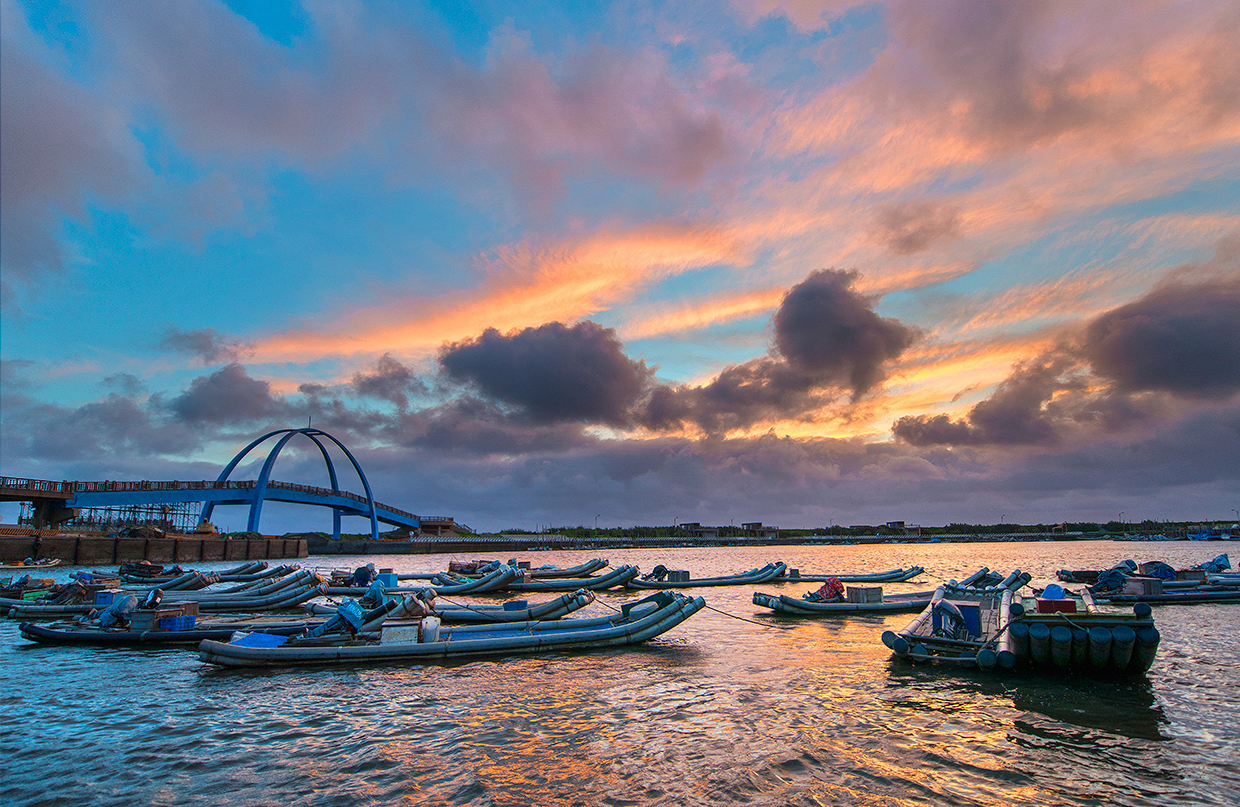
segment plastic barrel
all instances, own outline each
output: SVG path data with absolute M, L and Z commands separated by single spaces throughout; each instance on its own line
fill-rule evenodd
M 998 662 L 998 657 L 995 651 L 988 648 L 984 648 L 977 653 L 976 662 L 979 667 L 985 670 L 991 670 L 995 668 Z
M 1058 625 L 1050 630 L 1050 653 L 1052 663 L 1057 667 L 1067 667 L 1071 663 L 1073 638 L 1071 629 L 1063 625 Z
M 1112 663 L 1116 670 L 1127 670 L 1132 657 L 1136 639 L 1135 631 L 1127 625 L 1118 625 L 1112 629 Z
M 1136 632 L 1136 643 L 1133 654 L 1132 663 L 1133 668 L 1140 671 L 1147 671 L 1155 659 L 1160 641 L 1160 632 L 1152 626 L 1141 627 Z
M 1019 617 L 1024 615 L 1025 609 L 1022 603 L 1018 602 L 1013 602 L 1008 609 L 1012 617 Z
M 1149 603 L 1143 602 L 1137 602 L 1134 606 L 1133 610 L 1135 615 L 1142 618 L 1146 618 L 1150 616 L 1152 612 L 1152 609 Z
M 1015 653 L 1009 650 L 1000 650 L 997 655 L 997 663 L 999 668 L 1007 670 L 1015 668 L 1016 663 L 1016 657 Z
M 1089 629 L 1089 662 L 1091 666 L 1101 669 L 1106 667 L 1110 662 L 1112 637 L 1111 632 L 1108 628 L 1098 626 Z
M 1012 622 L 1009 631 L 1012 641 L 1012 650 L 1017 661 L 1022 662 L 1028 661 L 1030 655 L 1029 642 L 1029 627 L 1027 623 L 1021 622 Z
M 893 630 L 884 630 L 881 636 L 881 639 L 884 645 L 890 649 L 894 649 L 897 635 Z
M 1084 666 L 1088 660 L 1089 642 L 1089 632 L 1082 628 L 1072 628 L 1072 664 Z
M 1050 629 L 1045 623 L 1035 623 L 1029 626 L 1029 643 L 1031 660 L 1036 663 L 1046 663 L 1050 657 Z
M 925 645 L 921 643 L 917 643 L 912 646 L 911 653 L 916 656 L 926 657 L 930 655 Z
M 421 621 L 419 632 L 419 642 L 428 643 L 439 642 L 439 632 L 441 621 L 438 617 L 424 617 Z
M 904 637 L 896 635 L 891 646 L 893 651 L 899 656 L 904 657 L 908 655 L 910 651 L 910 646 L 908 642 Z

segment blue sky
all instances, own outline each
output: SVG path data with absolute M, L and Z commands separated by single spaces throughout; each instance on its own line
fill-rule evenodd
M 1240 12 L 1229 2 L 991 4 L 978 0 L 576 4 L 317 2 L 46 3 L 0 0 L 3 21 L 0 472 L 38 478 L 208 478 L 254 436 L 312 418 L 361 456 L 383 501 L 415 512 L 447 513 L 484 530 L 541 524 L 765 521 L 790 526 L 880 522 L 1037 521 L 1227 517 L 1240 503 L 1240 290 L 1240 65 Z M 306 451 L 281 458 L 276 478 L 320 483 L 323 471 Z M 322 514 L 279 511 L 269 528 L 321 526 Z

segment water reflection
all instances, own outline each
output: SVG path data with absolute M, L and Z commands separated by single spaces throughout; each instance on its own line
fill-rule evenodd
M 895 691 L 901 707 L 941 709 L 945 711 L 967 708 L 981 700 L 1006 699 L 1017 711 L 1034 713 L 1057 722 L 1121 737 L 1156 741 L 1169 739 L 1162 729 L 1168 721 L 1147 676 L 1122 679 L 1100 679 L 1048 676 L 1027 672 L 1001 674 L 966 668 L 948 670 L 928 665 L 915 665 L 893 658 L 889 663 L 888 692 Z M 1042 725 L 1044 721 L 1018 716 L 1025 726 Z M 959 699 L 960 694 L 970 696 L 965 702 Z

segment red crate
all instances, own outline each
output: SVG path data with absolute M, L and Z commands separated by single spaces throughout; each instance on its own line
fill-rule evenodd
M 1075 600 L 1067 599 L 1046 599 L 1038 598 L 1036 601 L 1038 613 L 1075 613 L 1077 609 Z

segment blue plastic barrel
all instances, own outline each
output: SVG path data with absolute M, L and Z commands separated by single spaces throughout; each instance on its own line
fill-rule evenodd
M 1073 639 L 1071 629 L 1063 625 L 1057 625 L 1050 630 L 1050 654 L 1052 663 L 1057 667 L 1068 667 L 1071 661 Z
M 1035 663 L 1046 663 L 1050 657 L 1050 629 L 1045 623 L 1035 623 L 1029 626 L 1029 636 L 1030 658 Z
M 1017 661 L 1024 662 L 1028 661 L 1030 656 L 1029 639 L 1029 624 L 1022 622 L 1014 622 L 1010 624 L 1009 633 L 1012 640 L 1012 649 Z
M 1105 627 L 1097 626 L 1089 629 L 1089 662 L 1091 666 L 1100 669 L 1107 667 L 1110 662 L 1112 637 L 1111 631 Z
M 1152 626 L 1146 626 L 1136 630 L 1136 645 L 1134 650 L 1132 664 L 1134 669 L 1141 671 L 1147 671 L 1154 661 L 1161 638 L 1158 630 Z
M 1126 670 L 1132 658 L 1136 639 L 1135 631 L 1127 625 L 1119 625 L 1112 628 L 1112 664 L 1116 670 Z

